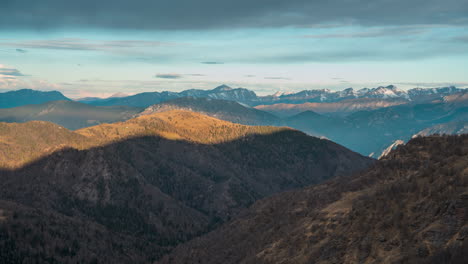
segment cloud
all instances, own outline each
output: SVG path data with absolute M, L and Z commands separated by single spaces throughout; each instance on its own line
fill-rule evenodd
M 80 38 L 61 38 L 63 39 L 41 40 L 28 40 L 18 41 L 3 39 L 0 42 L 0 46 L 13 46 L 22 47 L 15 50 L 22 53 L 27 52 L 24 48 L 33 49 L 41 49 L 64 50 L 89 51 L 107 51 L 138 48 L 145 47 L 154 47 L 169 46 L 182 45 L 182 44 L 166 42 L 137 40 L 105 40 L 99 41 Z
M 209 61 L 205 61 L 207 62 L 200 62 L 203 64 L 208 64 L 213 65 L 220 64 L 224 64 L 224 62 Z
M 411 26 L 391 27 L 387 27 L 377 28 L 369 30 L 363 32 L 343 33 L 325 34 L 309 35 L 305 35 L 301 37 L 305 38 L 323 39 L 336 38 L 372 38 L 383 37 L 406 36 L 412 36 L 422 34 L 428 31 L 431 28 L 424 26 L 420 25 L 418 26 Z
M 118 29 L 197 29 L 257 27 L 314 26 L 348 23 L 366 25 L 397 25 L 442 23 L 453 24 L 467 24 L 468 2 L 463 0 L 414 0 L 410 1 L 404 0 L 313 0 L 292 0 L 288 1 L 280 0 L 240 0 L 236 1 L 224 0 L 176 0 L 172 1 L 156 0 L 103 0 L 99 1 L 91 0 L 72 1 L 54 0 L 22 0 L 16 1 L 8 0 L 0 7 L 0 27 L 8 30 L 25 29 L 97 28 Z
M 444 43 L 441 45 L 432 45 L 408 47 L 404 50 L 393 48 L 390 46 L 376 46 L 365 49 L 361 49 L 353 47 L 340 49 L 314 50 L 315 51 L 303 50 L 294 51 L 294 50 L 279 52 L 272 55 L 258 53 L 255 57 L 249 56 L 239 57 L 233 60 L 233 62 L 240 63 L 258 63 L 267 64 L 290 63 L 332 63 L 341 62 L 339 63 L 362 61 L 403 61 L 420 60 L 450 56 L 468 55 L 468 49 L 463 46 L 454 46 L 450 43 Z
M 465 35 L 463 36 L 454 37 L 453 39 L 455 41 L 464 42 L 468 42 L 468 35 Z
M 204 74 L 184 74 L 188 76 L 200 77 L 207 76 Z
M 159 74 L 155 75 L 156 78 L 167 79 L 179 79 L 183 78 L 183 75 L 179 74 Z
M 291 80 L 290 78 L 280 77 L 274 76 L 272 77 L 264 77 L 264 79 L 275 80 Z
M 452 86 L 461 87 L 468 87 L 468 82 L 397 82 L 394 84 L 399 85 L 413 86 L 416 87 L 425 88 L 444 87 Z
M 14 77 L 26 76 L 19 71 L 19 70 L 12 68 L 5 68 L 0 66 L 0 75 Z
M 187 76 L 194 77 L 203 77 L 207 75 L 203 74 L 194 73 L 190 74 L 182 74 L 174 73 L 170 73 L 168 74 L 159 74 L 155 75 L 155 78 L 168 79 L 181 79 Z

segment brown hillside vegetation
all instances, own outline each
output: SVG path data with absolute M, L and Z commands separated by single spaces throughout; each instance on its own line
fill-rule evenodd
M 326 183 L 306 188 L 302 190 L 283 193 L 257 202 L 237 219 L 200 238 L 181 246 L 159 263 L 331 263 L 466 263 L 468 248 L 468 135 L 454 136 L 414 138 L 407 145 L 398 148 L 366 171 L 346 179 L 337 178 Z
M 83 149 L 90 144 L 89 139 L 81 135 L 55 124 L 43 121 L 31 121 L 26 123 L 0 123 L 0 168 L 10 168 L 19 167 L 27 163 L 64 147 L 73 147 L 79 149 Z
M 237 139 L 250 134 L 269 134 L 286 130 L 287 128 L 260 126 L 245 126 L 224 121 L 193 112 L 179 110 L 175 110 L 136 118 L 123 122 L 95 126 L 78 130 L 74 132 L 52 123 L 41 121 L 32 121 L 25 123 L 0 123 L 0 161 L 0 168 L 17 168 L 36 159 L 60 149 L 68 147 L 81 150 L 102 145 L 132 137 L 145 136 L 160 136 L 167 139 L 182 140 L 206 144 L 218 143 Z
M 221 120 L 197 113 L 184 110 L 172 110 L 149 115 L 145 115 L 120 123 L 106 124 L 82 129 L 75 132 L 89 137 L 98 138 L 105 141 L 125 138 L 137 135 L 158 135 L 170 139 L 177 139 L 206 144 L 211 144 L 224 142 L 238 139 L 247 135 L 254 134 L 265 135 L 287 130 L 288 128 L 275 127 L 271 126 L 249 126 L 237 124 Z
M 155 261 L 179 244 L 209 231 L 232 218 L 257 200 L 281 191 L 308 186 L 349 172 L 366 168 L 374 161 L 327 140 L 318 139 L 292 129 L 261 127 L 248 127 L 218 120 L 190 112 L 176 111 L 141 117 L 127 122 L 93 127 L 70 133 L 89 140 L 89 145 L 80 149 L 64 148 L 17 169 L 0 170 L 0 260 L 9 263 L 146 263 Z

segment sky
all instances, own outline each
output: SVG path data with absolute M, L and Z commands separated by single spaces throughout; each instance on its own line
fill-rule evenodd
M 373 87 L 392 84 L 401 88 L 455 86 L 468 88 L 468 1 L 464 0 L 391 0 L 317 0 L 239 0 L 235 1 L 215 0 L 132 0 L 83 0 L 79 1 L 57 0 L 0 0 L 0 91 L 14 90 L 24 88 L 43 90 L 58 90 L 73 98 L 94 96 L 105 97 L 117 93 L 131 94 L 152 91 L 178 91 L 195 88 L 210 89 L 222 84 L 252 89 L 261 95 L 309 89 L 333 89 Z

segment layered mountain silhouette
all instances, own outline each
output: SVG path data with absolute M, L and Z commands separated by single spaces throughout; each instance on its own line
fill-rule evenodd
M 232 88 L 226 85 L 222 85 L 210 90 L 192 89 L 179 92 L 164 91 L 160 92 L 146 92 L 128 96 L 120 93 L 107 98 L 100 98 L 92 97 L 77 99 L 77 101 L 98 106 L 121 106 L 146 107 L 177 98 L 188 97 L 220 99 L 239 102 L 251 106 L 262 106 L 281 115 L 281 109 L 285 108 L 285 113 L 291 112 L 291 108 L 288 104 L 305 104 L 301 106 L 296 106 L 295 109 L 311 110 L 319 112 L 345 112 L 368 109 L 374 109 L 404 103 L 416 102 L 421 103 L 439 100 L 446 96 L 466 91 L 466 89 L 451 87 L 432 88 L 428 89 L 416 88 L 405 91 L 391 85 L 385 87 L 367 88 L 356 90 L 349 88 L 339 91 L 333 91 L 325 89 L 317 90 L 306 90 L 295 93 L 278 93 L 266 96 L 259 96 L 253 91 L 243 88 Z M 46 92 L 27 89 L 0 93 L 0 108 L 8 108 L 31 104 L 38 104 L 52 101 L 71 100 L 59 92 L 55 91 Z M 320 103 L 338 103 L 343 101 L 343 104 L 328 104 L 320 105 Z M 265 105 L 282 104 L 271 108 Z M 310 105 L 304 103 L 319 103 Z
M 370 111 L 359 111 L 343 117 L 321 115 L 311 111 L 307 111 L 285 119 L 285 124 L 313 135 L 326 137 L 336 142 L 365 155 L 369 155 L 373 153 L 377 158 L 383 150 L 397 140 L 407 141 L 415 134 L 427 128 L 440 124 L 444 124 L 450 122 L 468 121 L 468 98 L 466 98 L 466 93 L 460 93 L 448 96 L 430 103 L 418 104 L 406 104 L 383 108 Z
M 336 178 L 325 183 L 299 190 L 282 193 L 259 201 L 236 219 L 208 234 L 179 247 L 158 263 L 292 263 L 296 264 L 305 263 L 465 263 L 468 244 L 468 135 L 436 137 L 414 138 L 406 145 L 395 150 L 366 171 L 347 178 Z
M 226 85 L 222 85 L 210 90 L 193 89 L 180 92 L 147 92 L 125 97 L 100 99 L 87 98 L 83 99 L 83 102 L 94 105 L 121 105 L 142 107 L 146 107 L 166 101 L 184 97 L 189 97 L 220 99 L 234 101 L 252 106 L 276 104 L 331 103 L 359 99 L 374 99 L 374 105 L 368 102 L 357 100 L 356 102 L 362 104 L 361 108 L 366 108 L 371 109 L 379 107 L 379 103 L 384 106 L 390 104 L 396 104 L 395 101 L 406 102 L 428 102 L 440 99 L 445 96 L 465 91 L 465 89 L 453 87 L 446 87 L 426 89 L 417 88 L 406 91 L 399 89 L 395 86 L 391 85 L 385 87 L 367 88 L 356 90 L 349 88 L 339 91 L 333 91 L 325 89 L 317 90 L 306 90 L 295 93 L 277 93 L 273 95 L 263 96 L 259 96 L 253 91 L 243 88 L 232 88 Z M 336 109 L 345 108 L 350 102 L 344 102 L 345 106 L 335 105 L 323 106 L 324 110 L 331 107 Z M 389 102 L 385 104 L 382 100 Z
M 25 151 L 29 154 L 35 151 L 39 155 L 24 160 L 20 167 L 5 167 L 0 172 L 0 253 L 5 262 L 55 262 L 59 263 L 90 262 L 138 263 L 155 261 L 179 244 L 207 232 L 234 217 L 257 200 L 282 191 L 306 186 L 369 167 L 374 161 L 351 151 L 330 141 L 308 136 L 301 132 L 287 128 L 254 126 L 235 124 L 188 111 L 174 110 L 140 117 L 119 123 L 105 124 L 73 131 L 45 122 L 30 122 L 22 124 L 1 124 L 8 127 L 21 126 L 21 138 L 14 141 L 15 132 L 10 130 L 9 148 L 1 147 L 2 151 L 17 151 L 15 144 L 28 144 L 21 140 L 40 130 L 51 149 L 37 148 Z
M 61 93 L 57 91 L 39 91 L 28 89 L 22 89 L 20 90 L 12 91 L 0 93 L 0 108 L 8 108 L 26 105 L 33 104 L 39 104 L 52 101 L 63 100 L 71 100 L 66 97 Z
M 188 90 L 177 93 L 171 92 L 161 92 L 137 94 L 133 96 L 113 97 L 107 99 L 87 100 L 87 104 L 70 101 L 57 101 L 0 110 L 0 121 L 9 122 L 23 122 L 31 120 L 39 120 L 50 121 L 70 129 L 77 129 L 103 123 L 110 123 L 127 120 L 136 116 L 177 109 L 195 111 L 217 118 L 241 124 L 259 125 L 289 126 L 315 136 L 327 138 L 362 154 L 377 157 L 386 149 L 397 140 L 407 141 L 414 135 L 425 129 L 451 122 L 463 122 L 467 120 L 468 98 L 467 90 L 453 87 L 426 89 L 412 89 L 404 91 L 392 86 L 356 90 L 348 89 L 341 91 L 311 90 L 290 94 L 276 94 L 272 96 L 258 96 L 253 92 L 243 88 L 233 88 L 223 85 L 211 90 Z M 307 103 L 294 104 L 302 100 Z M 259 104 L 255 109 L 250 106 Z M 284 101 L 288 103 L 276 103 Z
M 0 109 L 0 122 L 13 122 L 42 121 L 47 121 L 52 122 L 64 127 L 72 130 L 104 123 L 110 123 L 127 120 L 133 117 L 143 110 L 143 108 L 122 106 L 99 107 L 72 101 L 51 101 L 40 104 L 33 104 L 11 108 L 4 109 Z

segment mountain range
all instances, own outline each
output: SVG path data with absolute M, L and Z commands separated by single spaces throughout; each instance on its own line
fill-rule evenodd
M 298 190 L 286 192 L 258 201 L 234 220 L 224 224 L 212 232 L 178 247 L 173 252 L 158 263 L 207 263 L 245 264 L 250 263 L 387 263 L 465 263 L 468 246 L 468 149 L 468 135 L 456 136 L 413 138 L 405 146 L 399 147 L 366 171 L 344 178 L 336 178 L 321 184 Z
M 306 90 L 295 93 L 276 93 L 272 95 L 263 96 L 259 96 L 253 91 L 243 88 L 232 88 L 226 85 L 222 85 L 210 90 L 192 89 L 179 92 L 172 92 L 168 91 L 158 92 L 146 92 L 128 96 L 125 94 L 117 94 L 107 98 L 100 98 L 92 97 L 77 99 L 76 101 L 98 106 L 113 106 L 117 105 L 121 106 L 148 107 L 155 104 L 178 98 L 187 97 L 208 98 L 235 101 L 251 106 L 277 104 L 330 103 L 356 99 L 374 99 L 413 102 L 427 102 L 439 99 L 445 96 L 465 91 L 466 89 L 453 87 L 429 88 L 428 89 L 418 88 L 410 89 L 406 91 L 399 89 L 394 85 L 375 87 L 377 88 L 364 88 L 356 90 L 349 88 L 339 91 L 332 91 L 327 89 L 315 90 Z M 45 92 L 25 89 L 0 93 L 0 108 L 7 108 L 31 104 L 38 104 L 51 101 L 64 100 L 71 100 L 59 92 L 55 91 Z M 383 101 L 376 100 L 377 104 Z
M 146 92 L 126 97 L 101 99 L 93 101 L 87 100 L 82 102 L 94 105 L 102 106 L 121 105 L 141 107 L 149 107 L 151 105 L 178 98 L 187 97 L 197 97 L 228 100 L 247 103 L 257 100 L 257 96 L 254 91 L 242 88 L 233 89 L 226 85 L 222 85 L 210 90 L 193 89 L 180 92 L 170 92 L 166 91 L 160 92 Z
M 278 93 L 270 96 L 258 96 L 252 91 L 242 88 L 234 89 L 224 85 L 211 90 L 199 90 L 195 89 L 178 92 L 159 92 L 138 94 L 131 96 L 120 95 L 105 99 L 94 100 L 87 98 L 85 103 L 69 101 L 53 101 L 42 104 L 30 105 L 0 110 L 0 121 L 13 122 L 24 122 L 30 120 L 41 120 L 53 122 L 70 129 L 77 129 L 103 123 L 109 123 L 127 120 L 133 117 L 175 109 L 195 111 L 217 118 L 241 124 L 252 125 L 264 125 L 289 126 L 303 131 L 311 135 L 327 138 L 362 154 L 377 157 L 397 140 L 406 141 L 416 134 L 425 129 L 450 122 L 460 122 L 468 120 L 468 93 L 466 89 L 451 87 L 424 89 L 417 88 L 406 91 L 401 90 L 392 85 L 384 87 L 356 89 L 349 88 L 341 91 L 315 90 L 302 91 L 297 93 L 282 94 Z M 24 94 L 24 90 L 19 90 L 18 95 Z
M 173 110 L 138 117 L 127 121 L 90 127 L 72 131 L 48 122 L 34 121 L 21 124 L 0 124 L 4 131 L 0 134 L 1 150 L 11 154 L 2 160 L 0 188 L 0 255 L 5 263 L 117 263 L 151 263 L 170 251 L 175 246 L 214 229 L 222 223 L 234 218 L 245 208 L 260 199 L 282 191 L 303 187 L 367 168 L 375 161 L 362 156 L 330 141 L 309 136 L 299 131 L 282 127 L 248 126 L 227 122 L 189 111 Z
M 150 92 L 142 93 L 126 97 L 101 99 L 95 100 L 87 100 L 82 102 L 94 105 L 120 105 L 144 107 L 170 100 L 183 97 L 198 97 L 236 101 L 251 106 L 275 104 L 279 103 L 298 104 L 310 102 L 321 103 L 326 103 L 339 102 L 345 100 L 368 98 L 369 99 L 399 99 L 408 102 L 426 102 L 442 98 L 442 97 L 464 91 L 464 89 L 453 87 L 447 87 L 427 89 L 417 88 L 411 89 L 407 91 L 401 90 L 395 86 L 391 85 L 384 87 L 356 89 L 348 88 L 341 91 L 333 91 L 325 89 L 319 90 L 306 90 L 295 93 L 286 93 L 263 96 L 259 96 L 253 91 L 243 88 L 232 88 L 226 85 L 222 85 L 210 90 L 205 90 L 193 89 L 180 92 Z

